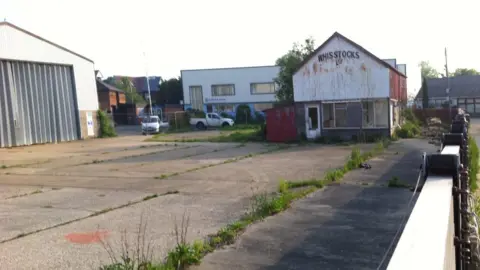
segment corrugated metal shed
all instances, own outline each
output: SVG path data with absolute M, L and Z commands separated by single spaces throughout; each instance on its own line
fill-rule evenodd
M 272 142 L 289 142 L 297 140 L 297 131 L 295 123 L 295 110 L 294 106 L 285 106 L 283 107 L 273 108 L 264 111 L 266 115 L 266 119 L 267 141 Z
M 79 130 L 78 111 L 71 66 L 0 60 L 0 147 L 6 147 L 44 143 L 75 140 L 80 137 Z

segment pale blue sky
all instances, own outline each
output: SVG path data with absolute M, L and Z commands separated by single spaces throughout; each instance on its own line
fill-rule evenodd
M 332 34 L 337 31 L 358 43 L 380 58 L 397 58 L 397 63 L 407 63 L 409 93 L 419 88 L 420 81 L 418 61 L 427 60 L 438 69 L 443 69 L 444 59 L 444 47 L 448 47 L 450 70 L 460 67 L 480 69 L 480 41 L 478 32 L 480 0 L 445 1 L 441 0 L 406 0 L 400 1 L 378 0 L 340 0 L 332 1 L 310 0 L 222 0 L 115 0 L 0 0 L 0 18 L 6 18 L 10 22 L 94 60 L 96 68 L 101 70 L 104 76 L 116 74 L 137 76 L 146 75 L 142 51 L 147 54 L 149 75 L 159 75 L 165 78 L 179 76 L 181 69 L 207 68 L 274 64 L 275 60 L 289 49 L 293 43 L 312 35 L 318 46 Z

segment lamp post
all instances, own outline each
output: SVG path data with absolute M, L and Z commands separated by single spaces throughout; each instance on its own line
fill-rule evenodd
M 447 82 L 446 93 L 446 99 L 448 103 L 449 117 L 450 120 L 452 120 L 451 113 L 451 103 L 449 94 L 450 90 L 449 77 L 448 67 L 447 52 L 447 48 L 445 48 L 445 64 L 446 78 Z
M 148 68 L 146 54 L 147 53 L 143 52 L 145 63 L 145 69 L 147 84 L 148 95 L 150 110 L 150 116 L 152 116 L 152 109 L 151 92 L 148 73 Z

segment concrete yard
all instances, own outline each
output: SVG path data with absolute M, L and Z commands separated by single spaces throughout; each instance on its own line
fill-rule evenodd
M 0 150 L 0 261 L 3 269 L 93 269 L 110 261 L 108 255 L 100 243 L 101 238 L 117 247 L 123 231 L 126 231 L 128 239 L 135 238 L 141 217 L 147 222 L 146 236 L 154 243 L 154 256 L 159 261 L 175 243 L 173 234 L 174 220 L 179 220 L 186 212 L 190 217 L 189 240 L 200 239 L 239 218 L 249 206 L 250 198 L 256 193 L 276 190 L 280 178 L 299 180 L 322 176 L 329 169 L 343 165 L 351 150 L 351 146 L 294 146 L 284 149 L 275 145 L 223 143 L 160 143 L 144 142 L 145 136 L 135 136 L 90 140 L 51 145 L 44 145 Z M 361 145 L 366 150 L 373 145 Z
M 390 146 L 384 154 L 369 161 L 372 168 L 368 170 L 359 169 L 348 173 L 341 182 L 318 191 L 294 203 L 291 209 L 249 227 L 235 244 L 206 256 L 201 264 L 194 270 L 207 270 L 240 269 L 244 270 L 323 269 L 350 269 L 354 270 L 385 269 L 398 239 L 394 239 L 400 225 L 405 223 L 417 197 L 409 189 L 388 187 L 388 181 L 396 177 L 404 184 L 414 186 L 417 182 L 422 151 L 433 152 L 437 149 L 425 141 L 417 140 L 403 140 Z M 387 252 L 390 245 L 393 247 Z

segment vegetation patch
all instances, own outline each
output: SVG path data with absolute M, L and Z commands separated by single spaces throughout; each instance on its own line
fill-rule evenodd
M 110 119 L 104 111 L 98 109 L 97 113 L 99 118 L 100 132 L 100 138 L 104 138 L 115 137 L 117 136 L 115 129 Z
M 478 171 L 479 167 L 479 150 L 478 146 L 474 137 L 470 136 L 468 140 L 468 144 L 469 148 L 468 155 L 469 164 L 468 168 L 469 172 L 470 189 L 473 191 L 476 191 L 478 187 L 477 178 Z
M 405 120 L 405 122 L 402 126 L 395 129 L 393 137 L 396 139 L 397 138 L 413 138 L 418 136 L 421 132 L 421 123 L 415 116 L 412 110 L 410 109 L 406 109 L 402 111 L 402 116 Z
M 362 163 L 375 156 L 383 152 L 386 147 L 390 144 L 390 140 L 382 139 L 375 146 L 373 150 L 363 153 L 357 147 L 353 148 L 349 157 L 345 163 L 343 167 L 334 169 L 327 171 L 323 178 L 319 179 L 312 179 L 301 181 L 287 181 L 282 185 L 282 181 L 280 186 L 285 185 L 288 189 L 292 189 L 304 187 L 312 187 L 318 189 L 324 187 L 324 186 L 340 180 L 344 177 L 346 173 L 355 169 L 358 169 Z
M 388 182 L 388 187 L 397 188 L 410 188 L 410 185 L 407 184 L 400 181 L 398 177 L 394 176 Z

